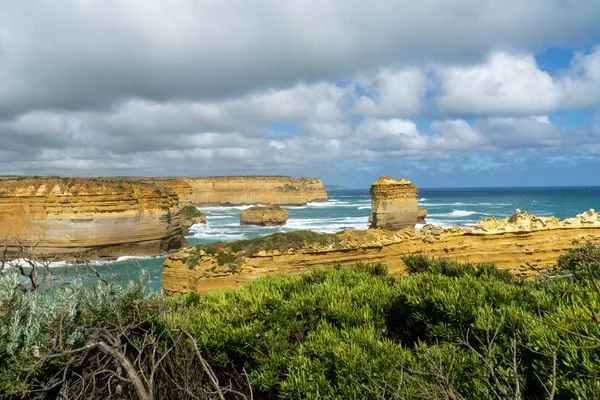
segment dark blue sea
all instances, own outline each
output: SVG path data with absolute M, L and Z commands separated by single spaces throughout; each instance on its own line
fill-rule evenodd
M 553 215 L 561 219 L 572 217 L 592 208 L 600 210 L 600 187 L 552 187 L 544 188 L 419 189 L 419 206 L 428 208 L 427 222 L 445 227 L 459 226 L 472 226 L 479 220 L 489 217 L 504 218 L 513 214 L 517 208 L 536 215 Z M 329 201 L 325 203 L 312 203 L 299 207 L 288 207 L 289 219 L 284 227 L 271 227 L 239 226 L 239 211 L 248 207 L 214 207 L 198 208 L 207 215 L 207 225 L 199 224 L 192 227 L 187 231 L 186 236 L 190 245 L 221 241 L 231 241 L 252 238 L 278 232 L 285 232 L 297 230 L 312 230 L 320 232 L 331 233 L 346 229 L 366 229 L 368 225 L 368 218 L 371 213 L 371 200 L 368 189 L 342 190 L 329 191 Z M 150 273 L 150 287 L 159 291 L 164 257 L 146 258 L 135 258 L 123 257 L 110 265 L 115 273 L 120 274 L 128 267 L 131 272 L 136 270 L 130 266 L 136 261 Z

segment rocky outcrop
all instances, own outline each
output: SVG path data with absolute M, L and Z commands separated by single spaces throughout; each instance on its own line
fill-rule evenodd
M 371 186 L 370 191 L 372 199 L 372 220 L 371 227 L 375 228 L 394 229 L 399 229 L 407 227 L 413 227 L 417 223 L 418 211 L 418 192 L 416 186 L 409 181 L 402 178 L 395 180 L 387 176 L 383 176 Z
M 266 204 L 291 205 L 304 205 L 308 202 L 315 202 L 328 201 L 327 193 L 320 179 L 303 177 L 299 179 L 283 176 L 225 176 L 223 177 L 174 178 L 146 178 L 149 180 L 155 182 L 176 192 L 180 199 L 182 205 L 209 206 L 220 206 Z
M 180 226 L 178 198 L 175 193 L 158 184 L 123 179 L 71 178 L 6 177 L 0 179 L 0 231 L 9 245 L 7 250 L 9 255 L 19 256 L 18 243 L 33 248 L 34 253 L 63 258 L 78 257 L 90 259 L 128 255 L 156 255 L 187 245 Z
M 171 255 L 165 261 L 162 281 L 163 289 L 169 293 L 186 292 L 192 290 L 203 292 L 214 289 L 235 287 L 247 281 L 271 274 L 280 273 L 290 274 L 307 272 L 314 268 L 359 263 L 381 262 L 386 265 L 391 273 L 406 273 L 406 268 L 402 261 L 402 256 L 410 254 L 421 254 L 453 260 L 476 262 L 493 262 L 500 268 L 507 269 L 519 276 L 531 276 L 554 267 L 558 256 L 571 248 L 582 245 L 589 241 L 600 244 L 600 216 L 593 209 L 574 218 L 556 222 L 552 217 L 536 217 L 520 212 L 492 226 L 491 219 L 485 220 L 473 229 L 461 228 L 444 229 L 428 224 L 420 230 L 409 228 L 394 231 L 380 229 L 358 230 L 329 235 L 306 232 L 281 233 L 256 240 L 191 247 Z
M 240 224 L 243 225 L 278 226 L 286 224 L 288 217 L 288 211 L 285 209 L 277 205 L 272 205 L 268 206 L 256 206 L 240 211 Z
M 207 220 L 205 214 L 199 210 L 194 206 L 188 205 L 180 208 L 180 222 L 182 229 L 187 229 L 194 225 L 199 223 L 206 224 Z
M 328 196 L 325 188 L 321 180 L 317 178 L 303 177 L 298 179 L 301 189 L 307 193 L 307 202 L 324 202 L 328 201 Z
M 423 208 L 419 207 L 418 209 L 417 218 L 417 224 L 426 224 L 426 220 L 427 212 L 428 212 L 427 208 Z

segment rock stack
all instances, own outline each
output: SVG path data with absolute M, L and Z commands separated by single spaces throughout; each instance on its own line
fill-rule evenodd
M 284 225 L 287 221 L 289 212 L 278 205 L 272 205 L 268 206 L 256 206 L 240 211 L 240 225 L 251 225 L 274 226 Z
M 370 191 L 372 199 L 372 219 L 371 228 L 398 229 L 409 227 L 413 227 L 417 222 L 418 214 L 418 192 L 416 186 L 411 182 L 402 178 L 395 180 L 387 176 L 383 176 L 371 186 Z

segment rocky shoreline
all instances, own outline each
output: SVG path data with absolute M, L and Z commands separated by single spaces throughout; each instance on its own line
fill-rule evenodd
M 600 215 L 592 209 L 575 217 L 559 221 L 553 217 L 536 217 L 520 211 L 508 218 L 500 220 L 485 219 L 472 228 L 457 228 L 445 229 L 428 224 L 421 229 L 407 228 L 395 231 L 382 229 L 352 230 L 336 234 L 324 234 L 298 235 L 302 232 L 277 234 L 264 238 L 244 241 L 194 246 L 173 254 L 166 259 L 162 277 L 162 287 L 168 293 L 180 293 L 194 290 L 201 292 L 238 286 L 250 280 L 275 273 L 294 274 L 308 272 L 314 268 L 338 265 L 346 266 L 358 263 L 383 263 L 392 274 L 403 274 L 407 271 L 401 257 L 411 254 L 418 254 L 458 261 L 489 262 L 518 276 L 533 276 L 554 267 L 558 255 L 568 250 L 588 242 L 600 243 Z

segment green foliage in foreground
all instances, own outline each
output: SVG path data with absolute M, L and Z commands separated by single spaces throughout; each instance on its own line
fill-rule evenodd
M 216 292 L 201 296 L 195 293 L 170 298 L 148 297 L 134 287 L 106 296 L 101 290 L 92 293 L 79 289 L 64 289 L 53 304 L 40 295 L 22 295 L 12 292 L 9 277 L 2 278 L 0 290 L 0 390 L 19 394 L 31 386 L 31 376 L 21 372 L 52 352 L 60 326 L 64 346 L 78 347 L 87 342 L 92 329 L 138 318 L 151 327 L 157 351 L 144 353 L 148 359 L 166 353 L 167 368 L 155 378 L 161 382 L 156 398 L 187 398 L 168 377 L 178 377 L 207 382 L 196 358 L 195 375 L 188 372 L 193 352 L 189 337 L 176 334 L 188 331 L 221 383 L 247 395 L 249 380 L 255 398 L 310 399 L 333 398 L 368 399 L 391 398 L 473 399 L 506 398 L 597 398 L 600 388 L 597 378 L 600 364 L 600 294 L 596 288 L 597 270 L 588 256 L 598 249 L 594 246 L 572 251 L 559 261 L 563 271 L 555 277 L 524 281 L 490 266 L 452 263 L 415 256 L 404 259 L 411 272 L 411 277 L 388 277 L 384 266 L 372 265 L 319 269 L 304 275 L 275 275 L 252 282 L 239 289 Z M 71 357 L 54 360 L 54 368 L 67 366 Z M 33 368 L 37 380 L 43 380 L 49 370 Z M 574 276 L 576 271 L 587 271 L 587 275 Z M 159 304 L 160 312 L 150 311 Z M 134 329 L 125 335 L 137 335 Z M 205 390 L 199 397 L 213 392 Z

